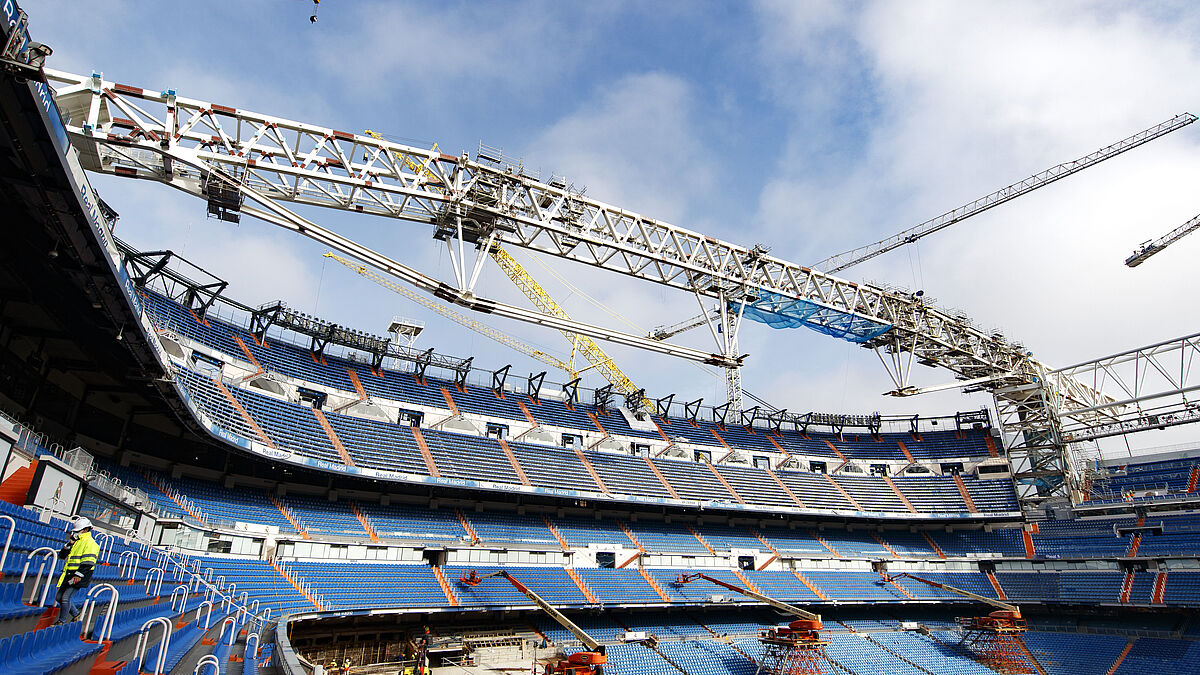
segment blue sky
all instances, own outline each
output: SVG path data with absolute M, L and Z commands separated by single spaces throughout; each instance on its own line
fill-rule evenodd
M 757 2 L 322 2 L 313 26 L 310 1 L 180 2 L 25 2 L 34 36 L 56 49 L 49 66 L 75 72 L 101 71 L 112 80 L 343 129 L 374 129 L 397 139 L 457 154 L 483 141 L 545 173 L 564 174 L 590 196 L 740 244 L 766 244 L 776 256 L 804 263 L 884 237 L 1062 161 L 1073 159 L 1183 111 L 1200 112 L 1199 12 L 1189 3 Z M 1198 237 L 1184 240 L 1135 271 L 1121 264 L 1134 247 L 1200 212 L 1200 125 L 1196 125 L 844 274 L 916 289 L 1020 340 L 1048 364 L 1064 364 L 1195 331 Z M 423 317 L 430 326 L 421 343 L 491 368 L 512 362 L 517 373 L 540 368 L 324 262 L 320 248 L 249 220 L 236 227 L 205 219 L 202 204 L 158 185 L 101 177 L 95 182 L 122 217 L 119 233 L 139 247 L 171 247 L 232 282 L 231 295 L 253 304 L 275 299 L 361 329 L 381 333 L 392 313 Z M 953 392 L 901 400 L 879 396 L 891 386 L 872 353 L 807 331 L 775 331 L 753 324 L 742 333 L 745 388 L 794 411 L 947 413 L 990 405 L 990 399 Z M 694 300 L 672 291 L 561 262 L 545 261 L 643 330 L 695 314 Z M 422 225 L 309 210 L 312 218 L 445 279 L 450 277 L 446 256 Z M 614 347 L 618 362 L 653 395 L 721 402 L 723 381 L 681 362 Z M 627 328 L 599 310 L 516 253 L 575 316 Z M 562 337 L 513 323 L 495 326 L 561 353 Z M 523 303 L 504 276 L 491 269 L 484 278 L 485 295 Z M 1142 434 L 1135 446 L 1174 442 L 1178 434 Z M 917 384 L 948 382 L 948 373 L 924 370 Z M 710 339 L 697 330 L 680 341 L 704 347 Z

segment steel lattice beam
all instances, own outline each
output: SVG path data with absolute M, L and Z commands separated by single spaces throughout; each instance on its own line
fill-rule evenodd
M 577 322 L 570 324 L 493 303 L 478 303 L 461 278 L 457 289 L 418 273 L 284 209 L 279 203 L 288 202 L 415 221 L 433 226 L 435 237 L 485 245 L 492 241 L 581 262 L 717 300 L 729 292 L 803 301 L 813 310 L 806 323 L 819 329 L 856 325 L 883 330 L 863 346 L 889 351 L 901 350 L 921 364 L 946 368 L 962 380 L 986 382 L 986 387 L 1016 408 L 1028 407 L 1022 387 L 1044 381 L 1048 369 L 1020 345 L 975 327 L 967 318 L 926 304 L 920 297 L 842 279 L 768 255 L 764 250 L 729 243 L 586 197 L 558 181 L 544 182 L 482 154 L 474 160 L 314 125 L 177 96 L 174 91 L 154 91 L 56 71 L 47 71 L 83 167 L 94 171 L 159 181 L 198 196 L 219 177 L 224 209 L 236 209 L 229 187 L 264 206 L 242 210 L 316 239 L 451 302 L 516 318 L 645 348 L 635 337 Z M 1056 425 L 1057 415 L 1108 405 L 1102 416 L 1120 415 L 1119 402 L 1068 373 L 1058 374 L 1045 398 L 1054 407 L 1041 438 L 1052 439 L 1042 455 L 1059 453 L 1053 464 L 1063 468 L 1071 462 Z M 657 343 L 657 352 L 728 365 L 728 356 Z
M 1054 370 L 1048 373 L 1049 380 L 1060 395 L 1070 386 L 1082 384 L 1087 392 L 1105 391 L 1116 396 L 1108 396 L 1086 403 L 1081 392 L 1077 401 L 1085 405 L 1060 406 L 1063 439 L 1068 442 L 1082 441 L 1149 428 L 1161 428 L 1200 420 L 1200 341 L 1200 332 Z
M 1027 351 L 915 298 L 839 278 L 576 194 L 564 186 L 542 183 L 513 169 L 345 132 L 177 96 L 173 91 L 159 92 L 56 71 L 46 71 L 58 88 L 58 102 L 70 118 L 69 127 L 85 168 L 101 172 L 157 180 L 197 193 L 202 176 L 195 166 L 213 166 L 242 181 L 243 186 L 271 199 L 393 217 L 440 226 L 456 216 L 465 220 L 479 239 L 495 234 L 496 240 L 716 298 L 720 287 L 754 289 L 814 303 L 828 310 L 828 321 L 862 320 L 914 337 L 917 359 L 971 377 L 1009 372 L 1021 377 L 1039 370 Z

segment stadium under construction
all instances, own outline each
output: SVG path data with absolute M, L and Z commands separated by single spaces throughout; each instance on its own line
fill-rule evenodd
M 432 674 L 520 672 L 623 675 L 1200 673 L 1200 447 L 1109 462 L 1080 452 L 1087 441 L 1200 421 L 1193 364 L 1200 336 L 1169 337 L 1060 368 L 1040 362 L 1028 348 L 921 297 L 834 276 L 843 270 L 1192 124 L 1184 113 L 874 244 L 806 267 L 604 203 L 554 177 L 544 182 L 488 148 L 456 156 L 286 118 L 287 110 L 260 113 L 148 87 L 57 71 L 23 11 L 7 1 L 0 78 L 0 191 L 5 225 L 0 268 L 0 673 Z M 252 218 L 322 243 L 331 260 L 564 374 L 530 373 L 414 345 L 419 323 L 396 320 L 389 335 L 373 335 L 279 303 L 248 305 L 233 286 L 171 250 L 140 250 L 115 236 L 118 211 L 89 182 L 94 173 L 160 183 L 194 196 L 196 208 L 227 222 Z M 995 406 L 934 416 L 790 412 L 744 402 L 738 335 L 746 319 L 778 329 L 810 329 L 878 353 L 897 397 L 953 387 L 988 393 Z M 695 299 L 698 316 L 639 335 L 571 317 L 505 249 L 582 263 Z M 422 227 L 447 250 L 453 278 L 438 279 L 321 224 L 320 212 L 379 215 Z M 641 388 L 602 349 L 611 343 L 723 369 L 727 398 L 718 406 Z M 486 325 L 495 316 L 566 334 L 584 364 L 566 363 Z M 55 601 L 77 560 L 79 535 L 97 546 L 70 617 Z M 493 262 L 518 285 L 531 307 L 485 297 L 477 278 Z M 940 369 L 953 384 L 922 388 L 909 381 L 914 363 Z M 707 327 L 716 343 L 708 350 L 678 343 L 676 334 Z M 1190 230 L 1143 247 L 1138 264 Z

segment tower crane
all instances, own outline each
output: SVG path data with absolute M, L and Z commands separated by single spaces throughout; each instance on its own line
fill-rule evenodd
M 574 366 L 502 332 L 464 315 L 438 302 L 412 291 L 377 273 L 363 265 L 331 252 L 327 252 L 323 256 L 332 259 L 360 275 L 393 292 L 401 295 L 471 330 L 527 356 L 562 370 L 573 380 L 578 374 Z
M 882 583 L 892 583 L 901 578 L 906 578 L 980 602 L 997 608 L 985 616 L 959 617 L 955 620 L 964 634 L 958 645 L 972 649 L 977 660 L 1000 673 L 1031 673 L 1035 671 L 1044 675 L 1044 671 L 1025 647 L 1021 637 L 1027 630 L 1027 624 L 1018 606 L 904 572 L 893 575 L 883 574 Z
M 828 257 L 814 264 L 812 268 L 830 274 L 839 272 L 900 247 L 1018 197 L 1160 137 L 1196 121 L 1197 117 L 1189 113 L 1183 113 L 1155 126 L 1135 134 L 1078 159 L 1062 163 L 891 236 L 883 240 Z M 1147 243 L 1125 262 L 1132 268 L 1154 253 L 1200 226 L 1200 215 L 1158 241 Z M 651 339 L 662 340 L 698 327 L 716 315 L 716 309 L 668 326 L 659 326 L 648 334 Z
M 1144 242 L 1124 263 L 1129 267 L 1136 267 L 1147 259 L 1183 237 L 1200 228 L 1200 216 L 1199 214 L 1165 235 L 1155 240 Z
M 879 241 L 828 257 L 814 264 L 813 267 L 829 274 L 836 273 L 912 242 L 1020 196 L 1024 195 L 1186 126 L 1198 119 L 1190 113 L 1182 113 L 1154 126 L 1077 159 L 1059 164 L 938 216 Z
M 503 578 L 547 614 L 574 635 L 589 650 L 574 653 L 555 664 L 548 664 L 545 671 L 546 675 L 556 674 L 571 675 L 603 675 L 603 666 L 606 662 L 605 648 L 571 620 L 505 570 L 500 570 L 480 575 L 473 569 L 469 574 L 464 574 L 459 580 L 460 585 L 467 587 L 475 587 L 488 578 L 497 577 Z
M 529 273 L 520 263 L 498 244 L 493 244 L 489 254 L 499 267 L 540 311 L 547 315 L 570 320 L 569 315 Z M 572 355 L 578 353 L 608 381 L 616 390 L 625 395 L 634 394 L 641 391 L 603 349 L 591 338 L 585 335 L 563 330 L 562 334 L 572 345 Z M 642 405 L 650 405 L 649 400 L 642 396 Z
M 827 662 L 825 648 L 830 642 L 819 637 L 823 626 L 821 616 L 746 588 L 741 587 L 701 573 L 681 574 L 671 583 L 676 587 L 698 580 L 704 580 L 764 603 L 782 612 L 798 617 L 783 627 L 774 627 L 761 632 L 758 639 L 765 647 L 763 659 L 756 674 L 763 673 L 770 675 L 818 675 L 823 672 L 822 663 Z

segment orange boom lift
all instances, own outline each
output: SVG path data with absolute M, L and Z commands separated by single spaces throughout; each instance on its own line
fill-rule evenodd
M 679 586 L 702 579 L 764 603 L 780 611 L 799 617 L 785 626 L 774 627 L 761 632 L 758 639 L 765 647 L 764 655 L 756 674 L 764 673 L 770 675 L 820 675 L 825 672 L 824 664 L 828 662 L 824 647 L 830 642 L 821 639 L 820 634 L 823 624 L 820 615 L 701 573 L 680 574 L 672 583 Z
M 473 588 L 487 578 L 502 577 L 581 641 L 588 650 L 571 654 L 566 659 L 554 664 L 547 664 L 544 674 L 583 675 L 603 675 L 603 666 L 606 662 L 604 647 L 563 614 L 507 572 L 502 570 L 480 575 L 473 570 L 467 575 L 463 575 L 459 580 L 460 585 Z
M 997 672 L 1008 675 L 1044 672 L 1026 647 L 1021 637 L 1027 630 L 1027 623 L 1017 606 L 907 573 L 893 575 L 883 575 L 883 583 L 889 583 L 901 578 L 907 578 L 998 608 L 985 616 L 957 617 L 956 620 L 963 634 L 958 646 L 970 651 L 977 661 Z

